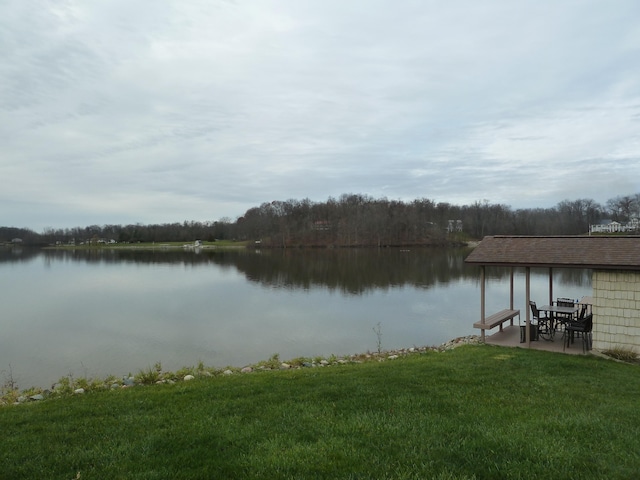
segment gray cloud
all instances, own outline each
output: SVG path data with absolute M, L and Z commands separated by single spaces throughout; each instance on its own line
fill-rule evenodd
M 640 66 L 636 60 L 640 46 L 640 6 L 632 0 L 487 2 L 353 1 L 222 1 L 160 2 L 7 0 L 0 7 L 0 124 L 0 224 L 33 227 L 139 222 L 143 223 L 234 218 L 261 202 L 307 197 L 317 201 L 349 192 L 409 200 L 419 197 L 454 203 L 471 203 L 483 199 L 516 207 L 551 207 L 563 199 L 592 198 L 601 203 L 617 195 L 640 192 L 640 143 L 637 125 L 640 114 Z

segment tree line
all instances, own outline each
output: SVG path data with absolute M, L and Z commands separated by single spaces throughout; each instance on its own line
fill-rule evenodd
M 257 242 L 265 246 L 404 246 L 448 243 L 453 238 L 481 238 L 487 235 L 503 234 L 524 235 L 576 235 L 588 233 L 590 225 L 609 219 L 623 223 L 640 216 L 640 193 L 612 198 L 602 205 L 591 199 L 565 200 L 550 208 L 513 209 L 509 206 L 482 201 L 460 206 L 421 198 L 408 202 L 359 194 L 344 194 L 337 198 L 330 197 L 325 202 L 314 202 L 308 199 L 266 202 L 248 210 L 234 221 L 228 218 L 208 222 L 188 221 L 162 224 L 96 225 L 63 229 L 47 228 L 40 234 L 25 228 L 0 227 L 0 243 L 10 243 L 18 238 L 25 244 L 55 244 L 111 242 L 124 243 L 151 242 L 193 242 L 196 238 L 203 241 L 234 240 Z

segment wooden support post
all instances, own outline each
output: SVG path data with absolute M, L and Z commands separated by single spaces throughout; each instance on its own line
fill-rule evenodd
M 526 304 L 525 308 L 526 308 L 525 336 L 526 340 L 527 348 L 530 348 L 531 336 L 530 329 L 531 319 L 530 314 L 531 316 L 531 309 L 529 304 L 530 300 L 530 267 L 527 266 L 525 269 L 526 271 Z
M 485 321 L 485 267 L 483 264 L 481 267 L 481 322 L 484 323 Z M 485 331 L 484 327 L 481 331 L 481 341 L 484 342 L 485 340 Z
M 511 267 L 510 278 L 510 309 L 513 310 L 514 308 L 514 267 Z

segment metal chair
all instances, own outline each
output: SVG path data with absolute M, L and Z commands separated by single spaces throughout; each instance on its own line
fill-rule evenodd
M 563 352 L 569 344 L 573 342 L 574 334 L 581 334 L 582 340 L 583 353 L 592 348 L 592 338 L 593 316 L 591 312 L 582 319 L 571 322 L 566 325 L 563 346 Z
M 587 304 L 582 304 L 579 312 L 576 318 L 571 320 L 567 324 L 571 322 L 579 322 L 579 323 L 583 322 L 588 308 Z M 567 331 L 565 323 L 565 329 L 563 332 L 563 340 L 565 340 L 565 337 L 570 334 L 572 338 L 571 339 L 571 343 L 575 337 L 581 337 L 581 332 L 575 331 Z
M 536 302 L 530 300 L 529 304 L 531 309 L 532 315 L 533 320 L 535 320 L 537 327 L 538 336 L 546 340 L 552 340 L 554 335 L 554 331 L 552 322 L 552 318 L 545 313 L 543 313 L 538 310 Z
M 557 313 L 555 316 L 555 320 L 557 321 L 557 325 L 564 326 L 570 321 L 574 320 L 573 315 L 567 314 Z M 556 302 L 556 306 L 563 307 L 574 307 L 576 302 L 572 299 L 559 297 Z

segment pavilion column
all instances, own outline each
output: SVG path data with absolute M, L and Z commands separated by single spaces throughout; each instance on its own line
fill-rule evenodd
M 526 298 L 525 300 L 526 304 L 525 308 L 526 312 L 526 317 L 525 328 L 526 330 L 525 335 L 527 346 L 527 348 L 530 348 L 531 340 L 531 331 L 530 333 L 531 318 L 530 316 L 531 310 L 529 306 L 530 298 L 530 267 L 527 266 L 525 269 L 526 271 Z
M 511 267 L 510 278 L 510 309 L 513 310 L 514 308 L 514 267 Z
M 481 267 L 481 322 L 484 323 L 485 321 L 485 267 L 483 264 Z M 481 340 L 484 344 L 485 338 L 485 331 L 484 327 L 481 331 Z

